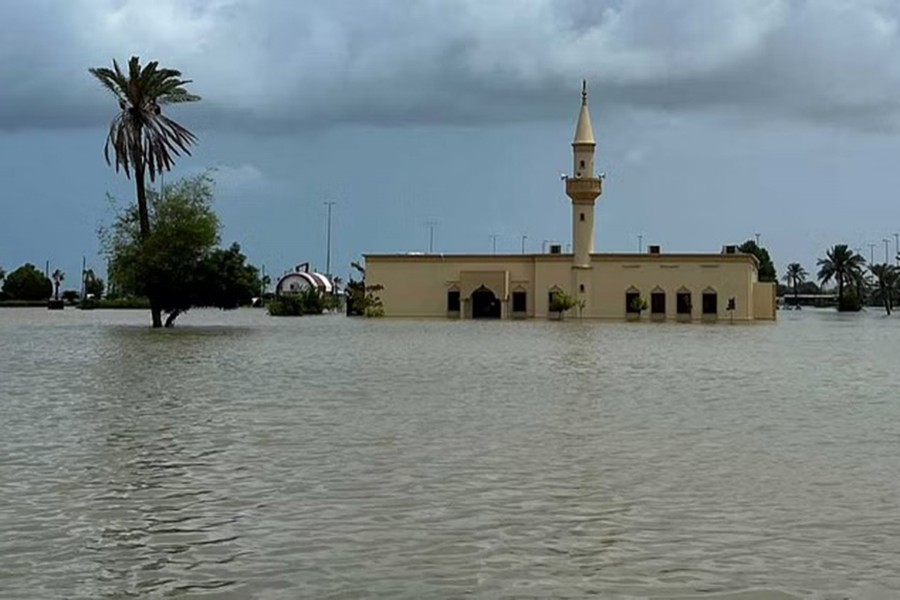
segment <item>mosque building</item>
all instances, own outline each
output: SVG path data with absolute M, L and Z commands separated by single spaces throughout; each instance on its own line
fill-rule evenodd
M 568 314 L 589 319 L 699 322 L 772 320 L 776 318 L 776 284 L 758 281 L 758 264 L 755 256 L 738 252 L 735 246 L 725 246 L 720 253 L 669 253 L 652 244 L 646 253 L 594 253 L 594 207 L 603 190 L 603 177 L 595 175 L 594 164 L 596 144 L 589 112 L 587 89 L 583 84 L 582 100 L 572 145 L 574 160 L 572 174 L 565 177 L 565 189 L 572 206 L 572 253 L 564 253 L 555 245 L 549 253 L 500 255 L 496 254 L 365 254 L 367 285 L 380 285 L 385 317 L 430 317 L 516 319 L 557 317 L 551 308 L 555 295 L 562 293 L 573 298 L 577 305 Z

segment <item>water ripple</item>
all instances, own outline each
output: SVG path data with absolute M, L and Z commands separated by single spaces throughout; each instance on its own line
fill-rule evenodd
M 157 333 L 144 328 L 144 313 L 48 311 L 0 311 L 0 372 L 2 376 L 0 435 L 0 598 L 149 598 L 173 596 L 227 598 L 546 598 L 579 597 L 737 600 L 858 599 L 900 598 L 896 559 L 900 552 L 900 459 L 896 454 L 898 329 L 896 322 L 862 314 L 852 323 L 825 312 L 788 313 L 776 327 L 636 326 L 623 324 L 370 321 L 333 317 L 273 320 L 256 311 L 188 313 L 181 328 Z

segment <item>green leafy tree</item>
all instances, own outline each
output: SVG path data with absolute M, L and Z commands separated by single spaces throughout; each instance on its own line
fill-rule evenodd
M 105 287 L 104 279 L 98 277 L 92 269 L 86 269 L 84 276 L 85 295 L 98 299 L 103 295 Z
M 351 277 L 346 289 L 349 295 L 347 301 L 347 314 L 351 316 L 382 317 L 384 313 L 383 303 L 378 293 L 384 289 L 381 284 L 366 285 L 365 280 L 366 269 L 357 262 L 351 262 L 351 267 L 361 275 L 361 279 L 357 281 Z
M 878 294 L 881 300 L 887 314 L 890 315 L 893 310 L 893 298 L 897 291 L 898 283 L 900 280 L 900 270 L 895 266 L 888 264 L 869 265 L 869 270 L 875 278 L 877 287 Z
M 787 265 L 786 272 L 782 279 L 786 283 L 793 289 L 794 295 L 794 305 L 799 306 L 799 286 L 806 281 L 808 274 L 801 264 L 796 262 Z
M 859 311 L 862 305 L 862 292 L 865 286 L 865 279 L 863 271 L 865 260 L 861 255 L 850 250 L 846 244 L 838 244 L 826 251 L 826 258 L 818 259 L 817 264 L 820 268 L 817 276 L 823 286 L 832 281 L 836 282 L 838 290 L 838 311 Z M 850 286 L 852 294 L 848 295 L 844 291 Z
M 6 274 L 4 269 L 1 266 L 0 269 L 0 282 L 2 282 L 5 278 Z
M 165 105 L 199 101 L 200 97 L 188 92 L 184 86 L 192 82 L 183 79 L 180 71 L 160 67 L 155 60 L 142 67 L 138 57 L 134 56 L 129 60 L 127 71 L 123 71 L 114 59 L 112 69 L 103 67 L 89 69 L 90 73 L 116 98 L 120 111 L 111 122 L 104 151 L 107 164 L 114 164 L 116 171 L 123 170 L 128 178 L 133 174 L 136 188 L 138 230 L 143 241 L 150 237 L 152 227 L 147 197 L 146 177 L 155 182 L 156 175 L 164 170 L 171 170 L 175 157 L 190 153 L 189 147 L 197 140 L 191 132 L 164 114 L 162 110 Z M 160 327 L 162 306 L 152 294 L 150 298 L 153 327 Z
M 758 262 L 758 281 L 763 282 L 777 282 L 777 276 L 775 267 L 767 249 L 759 246 L 754 240 L 749 240 L 738 246 L 738 252 L 755 255 Z
M 219 221 L 212 208 L 212 181 L 206 174 L 180 181 L 173 186 L 167 186 L 163 197 L 150 190 L 148 197 L 151 234 L 146 239 L 142 236 L 138 211 L 134 206 L 120 214 L 110 228 L 100 230 L 101 240 L 110 265 L 110 278 L 124 295 L 153 298 L 158 308 L 167 315 L 164 326 L 171 327 L 178 316 L 193 307 L 213 307 L 231 309 L 250 302 L 260 285 L 257 269 L 248 264 L 237 243 L 225 250 L 216 248 L 219 241 Z
M 51 281 L 31 263 L 27 263 L 5 276 L 2 290 L 5 295 L 12 300 L 35 301 L 48 299 L 52 293 L 53 287 Z

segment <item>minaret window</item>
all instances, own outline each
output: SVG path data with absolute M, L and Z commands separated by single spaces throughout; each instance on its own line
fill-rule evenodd
M 581 160 L 580 163 L 580 168 L 583 169 L 584 169 L 586 165 L 584 160 Z
M 584 213 L 580 213 L 580 221 L 585 221 L 585 215 Z

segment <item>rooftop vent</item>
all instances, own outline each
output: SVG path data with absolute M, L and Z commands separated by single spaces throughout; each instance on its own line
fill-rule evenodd
M 738 247 L 734 245 L 727 245 L 723 247 L 723 254 L 737 254 L 738 252 Z
M 651 254 L 657 255 L 661 253 L 661 249 L 660 245 L 649 245 L 648 248 L 648 253 Z
M 562 248 L 561 244 L 552 244 L 549 246 L 550 254 L 561 254 L 562 252 Z

